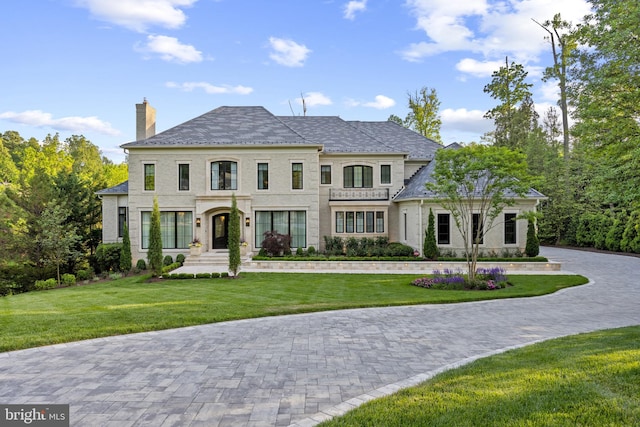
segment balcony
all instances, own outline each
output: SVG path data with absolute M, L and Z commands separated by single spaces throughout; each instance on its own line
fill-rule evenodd
M 349 188 L 347 189 L 330 189 L 329 200 L 332 201 L 378 201 L 389 200 L 389 188 Z

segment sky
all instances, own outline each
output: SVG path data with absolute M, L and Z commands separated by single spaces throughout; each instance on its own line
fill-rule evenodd
M 482 90 L 490 82 L 492 73 L 505 63 L 505 58 L 525 66 L 538 112 L 543 112 L 557 102 L 557 83 L 541 81 L 543 69 L 552 64 L 551 49 L 544 30 L 533 21 L 544 22 L 560 12 L 563 19 L 576 24 L 590 11 L 586 0 L 150 0 L 7 0 L 0 2 L 3 30 L 0 39 L 0 132 L 15 130 L 25 139 L 58 133 L 62 141 L 72 135 L 83 135 L 100 148 L 104 155 L 117 163 L 126 160 L 120 145 L 135 140 L 135 105 L 146 99 L 157 111 L 156 131 L 161 132 L 221 106 L 262 106 L 276 115 L 303 115 L 301 99 L 305 98 L 306 115 L 338 116 L 346 120 L 385 121 L 393 114 L 405 118 L 408 96 L 425 87 L 436 89 L 440 103 L 442 143 L 481 141 L 480 136 L 492 129 L 492 123 L 482 116 L 499 103 Z

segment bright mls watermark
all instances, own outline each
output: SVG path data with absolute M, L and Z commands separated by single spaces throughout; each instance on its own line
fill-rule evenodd
M 23 426 L 50 427 L 69 427 L 69 404 L 52 404 L 48 405 L 44 404 L 25 405 L 13 404 L 0 404 L 0 426 L 4 427 Z

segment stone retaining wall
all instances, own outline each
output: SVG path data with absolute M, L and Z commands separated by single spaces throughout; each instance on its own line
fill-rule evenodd
M 370 272 L 374 273 L 391 272 L 412 274 L 419 273 L 432 274 L 434 270 L 441 270 L 445 269 L 467 271 L 467 264 L 463 262 L 440 262 L 436 261 L 406 262 L 384 261 L 322 261 L 318 262 L 306 261 L 289 261 L 253 260 L 242 265 L 253 270 L 296 272 L 301 270 L 322 272 L 326 271 L 347 272 Z M 504 269 L 507 273 L 520 272 L 557 272 L 561 270 L 561 264 L 557 262 L 483 262 L 478 264 L 478 268 L 493 268 L 498 267 Z

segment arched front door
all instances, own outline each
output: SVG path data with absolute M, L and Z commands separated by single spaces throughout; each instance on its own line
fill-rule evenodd
M 228 249 L 228 231 L 229 213 L 223 213 L 213 216 L 212 219 L 213 224 L 212 231 L 213 229 L 212 238 L 212 249 Z

